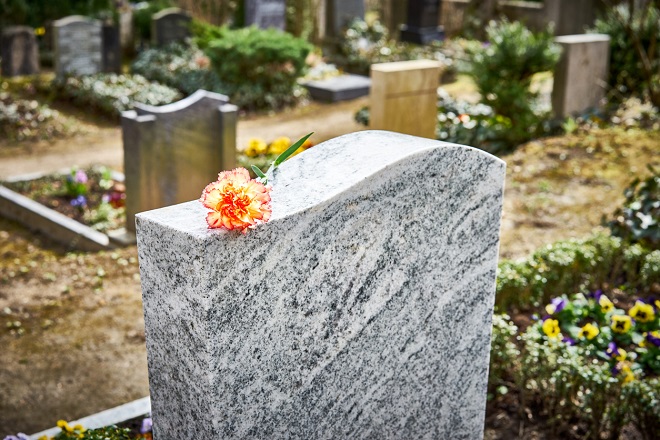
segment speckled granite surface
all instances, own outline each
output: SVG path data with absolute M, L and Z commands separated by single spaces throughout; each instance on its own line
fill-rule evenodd
M 499 233 L 505 165 L 502 161 L 476 149 L 387 132 L 367 131 L 343 136 L 319 145 L 281 165 L 274 178 L 272 221 L 244 235 L 206 229 L 205 209 L 195 201 L 137 215 L 137 234 L 144 303 L 155 440 L 228 438 L 355 439 L 482 439 Z

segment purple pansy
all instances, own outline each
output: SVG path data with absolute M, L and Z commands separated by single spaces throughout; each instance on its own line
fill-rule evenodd
M 546 307 L 546 311 L 550 314 L 558 313 L 562 311 L 565 307 L 567 305 L 567 301 L 563 298 L 559 297 L 552 299 L 550 304 Z
M 651 343 L 658 347 L 660 347 L 660 337 L 657 336 L 652 333 L 657 333 L 655 332 L 648 332 L 646 336 L 647 340 Z
M 561 341 L 570 346 L 576 345 L 576 340 L 572 338 L 564 336 Z
M 596 302 L 598 302 L 603 294 L 603 290 L 599 289 L 594 292 L 589 294 L 588 293 L 588 297 L 594 298 Z
M 30 440 L 30 436 L 27 435 L 23 433 L 19 433 L 16 435 L 9 435 L 4 438 L 4 440 Z
M 84 170 L 77 170 L 75 174 L 74 181 L 78 183 L 87 183 L 88 179 L 88 177 Z
M 618 348 L 614 342 L 610 342 L 608 345 L 608 347 L 606 350 L 606 354 L 611 358 L 612 358 L 618 355 Z
M 146 417 L 148 418 L 143 419 L 141 426 L 140 431 L 143 434 L 150 432 L 152 432 L 152 426 L 153 426 L 151 417 Z
M 70 205 L 76 207 L 83 207 L 87 205 L 87 201 L 85 197 L 86 196 L 80 195 L 75 198 L 71 200 Z

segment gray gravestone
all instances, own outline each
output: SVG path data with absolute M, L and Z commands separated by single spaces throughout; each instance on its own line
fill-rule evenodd
M 286 23 L 286 4 L 285 0 L 245 0 L 245 23 L 247 26 L 254 25 L 262 29 L 273 28 L 284 30 Z
M 207 229 L 206 210 L 198 200 L 137 215 L 137 235 L 146 329 L 154 434 L 157 439 L 233 438 L 298 439 L 483 439 L 491 330 L 505 167 L 502 161 L 482 151 L 468 147 L 383 131 L 364 131 L 329 140 L 285 162 L 268 181 L 272 184 L 272 220 L 245 234 Z
M 178 8 L 167 8 L 153 15 L 152 20 L 152 27 L 151 32 L 152 44 L 156 46 L 162 46 L 176 42 L 182 42 L 191 36 L 190 26 L 192 18 L 188 13 Z
M 126 190 L 126 229 L 135 231 L 134 218 L 136 213 L 187 201 L 199 197 L 206 184 L 216 179 L 218 172 L 236 167 L 236 139 L 237 107 L 228 103 L 228 98 L 223 95 L 199 90 L 190 96 L 178 102 L 159 107 L 138 104 L 134 111 L 122 112 L 122 123 L 124 154 L 124 167 Z
M 364 19 L 365 15 L 365 7 L 364 0 L 326 0 L 326 36 L 332 39 L 340 38 L 343 32 L 350 24 L 355 19 Z
M 112 24 L 103 24 L 102 31 L 102 72 L 121 73 L 121 48 L 119 27 Z
M 408 0 L 406 24 L 402 26 L 400 33 L 400 40 L 418 44 L 427 44 L 444 38 L 444 32 L 442 27 L 438 26 L 440 13 L 440 0 Z
M 609 67 L 610 45 L 610 36 L 603 34 L 581 34 L 556 37 L 554 41 L 562 47 L 562 55 L 555 68 L 552 95 L 552 106 L 554 115 L 559 118 L 564 118 L 573 114 L 579 114 L 589 109 L 597 108 L 605 95 Z
M 102 72 L 102 26 L 100 21 L 81 16 L 70 16 L 53 22 L 54 42 L 55 53 L 54 57 L 56 75 L 70 74 L 79 75 L 87 75 Z
M 38 47 L 33 29 L 25 26 L 10 26 L 3 29 L 0 41 L 0 55 L 2 58 L 2 76 L 9 77 L 25 75 L 30 75 L 39 73 L 39 60 Z

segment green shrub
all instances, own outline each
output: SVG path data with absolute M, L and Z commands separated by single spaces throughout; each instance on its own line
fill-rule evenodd
M 619 92 L 610 96 L 614 99 L 631 95 L 647 95 L 656 106 L 660 106 L 660 11 L 657 6 L 657 2 L 648 2 L 648 6 L 639 8 L 632 15 L 628 4 L 622 4 L 608 9 L 603 17 L 596 21 L 593 32 L 608 34 L 610 38 L 609 85 Z M 643 57 L 647 60 L 645 64 Z
M 601 288 L 605 285 L 619 285 L 633 289 L 648 286 L 659 276 L 655 270 L 656 254 L 642 246 L 629 247 L 621 238 L 604 235 L 595 235 L 584 239 L 572 239 L 548 245 L 535 252 L 531 257 L 517 262 L 504 260 L 499 264 L 496 285 L 496 306 L 501 309 L 507 309 L 513 306 L 526 308 L 536 306 L 561 292 L 576 292 Z
M 297 85 L 297 79 L 303 75 L 306 66 L 305 61 L 312 48 L 310 44 L 303 40 L 273 29 L 264 30 L 253 27 L 227 31 L 224 37 L 210 41 L 206 51 L 212 61 L 212 65 L 222 82 L 226 84 L 233 103 L 244 109 L 276 109 L 296 103 L 302 92 Z
M 149 1 L 140 3 L 141 7 L 134 9 L 133 14 L 133 22 L 135 31 L 135 35 L 137 39 L 147 42 L 149 42 L 151 37 L 151 26 L 152 16 L 159 11 L 173 6 L 173 0 L 151 0 Z
M 482 102 L 492 108 L 495 115 L 503 118 L 503 124 L 509 127 L 503 133 L 506 142 L 512 147 L 537 135 L 542 129 L 542 122 L 545 116 L 537 108 L 537 93 L 531 91 L 530 87 L 533 75 L 537 73 L 552 70 L 559 58 L 560 49 L 553 41 L 554 37 L 550 31 L 534 34 L 518 22 L 511 23 L 505 20 L 500 22 L 491 22 L 486 29 L 489 42 L 482 44 L 475 42 L 466 49 L 472 59 L 467 72 L 473 77 L 482 97 Z
M 221 93 L 227 93 L 226 88 L 221 83 L 216 73 L 210 67 L 210 60 L 202 51 L 195 46 L 190 46 L 174 43 L 162 48 L 153 48 L 141 52 L 131 66 L 131 71 L 142 76 L 151 81 L 155 81 L 177 89 L 187 95 L 191 94 L 200 89 Z
M 638 243 L 656 250 L 660 247 L 660 172 L 650 166 L 651 175 L 643 181 L 637 177 L 624 192 L 626 200 L 623 206 L 614 212 L 613 219 L 608 224 L 613 234 L 633 243 Z
M 95 109 L 111 117 L 118 117 L 122 111 L 132 109 L 137 102 L 156 106 L 170 103 L 179 100 L 181 96 L 178 91 L 166 86 L 146 80 L 143 76 L 136 75 L 97 74 L 80 77 L 71 76 L 54 79 L 52 83 L 52 88 L 58 96 L 70 100 L 79 105 Z

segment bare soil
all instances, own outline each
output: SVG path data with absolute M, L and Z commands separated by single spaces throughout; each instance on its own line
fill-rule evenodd
M 55 425 L 58 419 L 71 420 L 148 395 L 147 366 L 136 247 L 109 252 L 90 253 L 70 252 L 12 222 L 0 218 L 0 346 L 0 436 L 20 432 L 32 433 Z M 541 246 L 559 239 L 584 236 L 600 225 L 602 215 L 609 216 L 623 199 L 623 191 L 633 177 L 645 173 L 647 163 L 659 165 L 660 133 L 614 128 L 589 133 L 544 139 L 521 146 L 517 151 L 503 158 L 508 163 L 501 245 L 501 257 L 521 258 Z M 77 165 L 100 164 L 120 167 L 122 161 L 120 131 L 116 126 L 100 126 L 90 122 L 92 128 L 87 134 L 49 144 L 0 146 L 0 178 L 26 173 L 52 171 Z M 242 120 L 239 124 L 239 145 L 245 145 L 248 137 L 257 136 L 270 140 L 281 135 L 295 137 L 310 131 L 317 131 L 316 142 L 363 128 L 352 122 L 353 112 L 366 103 L 364 99 L 331 106 L 317 104 L 283 114 Z M 540 420 L 514 415 L 525 412 L 502 400 L 489 406 L 486 438 L 553 438 Z

